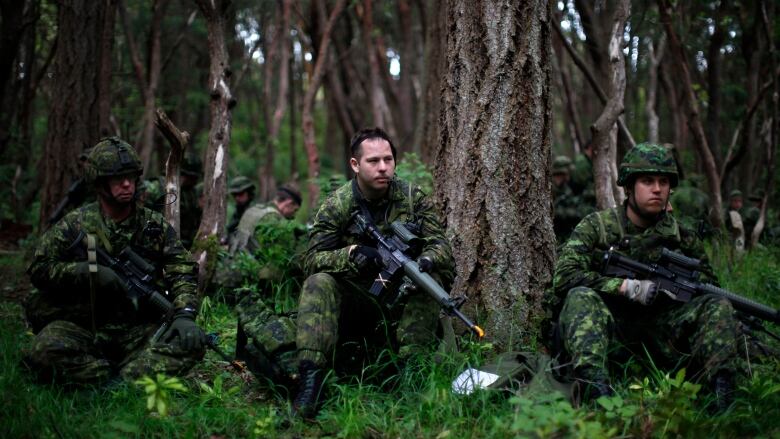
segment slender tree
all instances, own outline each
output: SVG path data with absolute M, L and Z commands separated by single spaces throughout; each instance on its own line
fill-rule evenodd
M 226 215 L 226 188 L 232 118 L 231 109 L 236 105 L 229 86 L 230 73 L 226 43 L 225 30 L 226 16 L 230 0 L 196 0 L 197 4 L 206 21 L 208 32 L 208 43 L 210 60 L 208 88 L 211 99 L 210 106 L 211 124 L 205 161 L 204 184 L 204 193 L 205 203 L 201 222 L 197 235 L 195 247 L 198 248 L 194 255 L 199 264 L 199 291 L 205 290 L 212 274 L 209 269 L 214 265 L 208 262 L 216 259 L 218 249 L 216 245 L 224 234 Z

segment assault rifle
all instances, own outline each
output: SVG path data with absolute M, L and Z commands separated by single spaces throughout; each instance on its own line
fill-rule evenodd
M 681 302 L 688 302 L 697 296 L 705 294 L 712 294 L 724 297 L 729 300 L 735 309 L 747 315 L 747 324 L 766 333 L 779 340 L 777 336 L 762 327 L 754 318 L 780 324 L 780 311 L 711 284 L 700 281 L 701 267 L 701 261 L 664 248 L 657 263 L 645 264 L 618 253 L 611 248 L 603 254 L 601 271 L 604 276 L 648 280 L 655 282 L 659 291 L 663 291 L 667 296 L 673 300 Z
M 62 199 L 60 200 L 55 209 L 51 214 L 47 221 L 49 225 L 53 225 L 65 215 L 65 209 L 70 205 L 78 205 L 85 198 L 86 184 L 85 179 L 81 178 L 71 183 Z
M 98 264 L 106 266 L 112 269 L 125 285 L 128 299 L 132 302 L 135 308 L 139 310 L 139 303 L 149 306 L 164 317 L 161 325 L 155 332 L 151 339 L 151 343 L 157 342 L 170 326 L 175 306 L 161 293 L 155 287 L 153 283 L 153 276 L 156 268 L 128 246 L 121 250 L 116 258 L 111 255 L 99 246 L 95 246 L 96 260 Z M 218 347 L 216 334 L 208 334 L 206 345 L 239 372 L 244 372 L 244 366 L 232 359 Z M 86 241 L 86 234 L 81 230 L 71 247 L 77 246 Z
M 373 223 L 369 222 L 364 215 L 357 213 L 355 217 L 357 224 L 363 232 L 376 242 L 378 251 L 382 259 L 382 268 L 376 279 L 369 290 L 372 295 L 379 297 L 397 281 L 405 275 L 414 285 L 420 288 L 430 295 L 448 315 L 458 318 L 472 331 L 480 338 L 484 336 L 484 330 L 475 324 L 465 315 L 459 309 L 466 300 L 462 298 L 453 298 L 440 286 L 436 280 L 427 273 L 420 270 L 418 263 L 406 254 L 412 246 L 418 244 L 421 239 L 408 230 L 401 222 L 396 221 L 391 224 L 393 234 L 389 236 L 383 236 Z

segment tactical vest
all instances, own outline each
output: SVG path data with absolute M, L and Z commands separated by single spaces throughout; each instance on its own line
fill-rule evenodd
M 231 236 L 229 244 L 229 253 L 231 256 L 240 251 L 245 251 L 253 253 L 257 250 L 259 245 L 254 237 L 254 230 L 266 215 L 273 214 L 280 215 L 278 210 L 273 205 L 265 204 L 255 204 L 245 211 L 240 220 L 235 233 Z
M 644 262 L 657 260 L 660 255 L 661 249 L 665 247 L 674 250 L 679 249 L 682 241 L 681 229 L 677 220 L 673 216 L 669 215 L 661 221 L 667 221 L 671 222 L 660 234 L 653 230 L 649 233 L 626 234 L 625 216 L 619 207 L 614 207 L 595 213 L 598 233 L 598 240 L 592 254 L 592 261 L 600 261 L 604 251 L 612 247 L 629 256 Z

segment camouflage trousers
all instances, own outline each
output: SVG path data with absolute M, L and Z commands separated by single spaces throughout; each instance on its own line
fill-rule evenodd
M 336 346 L 340 333 L 346 330 L 351 333 L 370 333 L 379 334 L 389 345 L 398 347 L 398 352 L 402 357 L 427 350 L 436 340 L 439 311 L 439 306 L 431 297 L 422 292 L 416 292 L 406 297 L 390 311 L 368 293 L 372 279 L 355 282 L 344 279 L 337 279 L 327 273 L 318 273 L 308 277 L 304 283 L 299 301 L 296 342 L 299 361 L 308 360 L 320 366 L 324 365 Z
M 296 320 L 295 313 L 278 314 L 269 306 L 264 299 L 251 294 L 240 301 L 236 308 L 238 323 L 236 354 L 237 358 L 244 360 L 253 372 L 262 374 L 266 378 L 276 381 L 287 379 L 297 371 L 297 364 L 295 344 L 296 338 Z
M 734 311 L 727 299 L 711 295 L 698 296 L 688 303 L 671 303 L 661 296 L 651 307 L 628 302 L 626 298 L 618 296 L 603 297 L 588 287 L 576 287 L 569 291 L 559 317 L 559 324 L 565 349 L 570 354 L 575 370 L 585 371 L 594 379 L 607 377 L 607 357 L 625 347 L 629 352 L 643 355 L 643 346 L 652 354 L 654 363 L 663 366 L 694 368 L 708 379 L 721 370 L 734 371 L 737 348 L 737 323 Z
M 96 334 L 69 321 L 59 320 L 48 324 L 34 337 L 32 345 L 25 353 L 23 362 L 43 380 L 55 380 L 76 384 L 98 383 L 108 380 L 117 374 L 124 379 L 134 379 L 147 374 L 162 373 L 169 375 L 182 374 L 188 370 L 203 357 L 204 351 L 194 352 L 183 351 L 176 339 L 169 343 L 159 342 L 150 346 L 149 339 L 159 325 L 152 324 L 129 327 L 123 326 L 99 328 Z

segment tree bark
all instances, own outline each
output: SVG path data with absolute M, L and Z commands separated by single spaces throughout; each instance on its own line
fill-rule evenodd
M 436 192 L 443 206 L 448 233 L 452 240 L 457 273 L 453 288 L 455 295 L 468 295 L 476 308 L 486 312 L 479 319 L 489 338 L 502 350 L 516 348 L 539 335 L 544 287 L 552 281 L 555 241 L 552 225 L 550 157 L 551 149 L 551 52 L 550 9 L 546 1 L 491 0 L 480 2 L 460 1 L 445 2 L 446 29 L 446 65 L 440 114 L 441 126 L 434 171 L 437 182 Z
M 100 138 L 99 119 L 95 116 L 100 110 L 99 69 L 95 60 L 100 58 L 100 51 L 106 7 L 106 3 L 86 0 L 62 0 L 58 8 L 58 45 L 52 74 L 55 86 L 51 91 L 50 110 L 42 163 L 43 182 L 39 223 L 39 230 L 44 231 L 47 226 L 47 219 L 58 201 L 63 197 L 67 188 L 80 173 L 77 163 L 78 157 L 85 147 L 94 145 Z
M 189 133 L 179 130 L 162 109 L 159 107 L 156 111 L 155 125 L 167 140 L 171 147 L 168 158 L 166 162 L 166 174 L 165 193 L 171 193 L 175 194 L 175 199 L 171 202 L 165 204 L 165 210 L 164 214 L 166 219 L 173 227 L 177 234 L 180 234 L 180 226 L 181 222 L 180 211 L 180 164 L 184 155 L 190 139 Z
M 672 7 L 668 0 L 658 0 L 662 23 L 668 39 L 670 54 L 674 57 L 676 66 L 679 70 L 680 81 L 684 90 L 683 99 L 683 104 L 688 117 L 688 123 L 694 136 L 694 146 L 707 178 L 709 194 L 712 205 L 710 216 L 713 227 L 720 228 L 723 223 L 722 212 L 722 198 L 720 190 L 720 178 L 713 154 L 709 146 L 699 114 L 698 106 L 684 49 L 672 25 L 671 19 Z
M 198 249 L 193 256 L 199 265 L 198 285 L 201 292 L 205 290 L 212 275 L 212 271 L 217 255 L 217 244 L 224 235 L 227 193 L 226 188 L 232 118 L 231 110 L 235 103 L 229 85 L 230 72 L 226 45 L 225 30 L 226 14 L 230 0 L 195 0 L 206 21 L 208 32 L 208 42 L 210 62 L 208 85 L 211 99 L 210 104 L 211 125 L 207 150 L 205 158 L 204 191 L 205 204 L 201 221 L 194 246 Z
M 387 105 L 384 98 L 381 83 L 381 75 L 379 63 L 376 55 L 372 33 L 373 31 L 373 15 L 372 0 L 364 0 L 361 14 L 363 43 L 369 65 L 369 70 L 370 88 L 369 93 L 372 112 L 372 122 L 374 126 L 381 127 L 388 131 L 392 136 L 391 127 L 386 126 L 386 122 L 384 117 Z
M 98 82 L 98 87 L 100 99 L 99 104 L 99 113 L 96 115 L 99 120 L 100 133 L 101 137 L 108 136 L 113 132 L 112 125 L 110 120 L 111 114 L 112 69 L 113 47 L 118 0 L 105 0 L 105 8 L 103 22 L 103 28 L 100 47 Z
M 593 166 L 597 207 L 603 209 L 614 207 L 623 201 L 623 191 L 617 184 L 617 119 L 624 110 L 624 98 L 626 82 L 625 65 L 622 49 L 622 44 L 626 21 L 630 14 L 630 5 L 628 0 L 621 0 L 616 6 L 613 18 L 612 31 L 608 46 L 608 60 L 610 67 L 610 80 L 607 85 L 609 96 L 603 111 L 591 128 L 593 139 Z
M 305 149 L 307 154 L 309 176 L 309 205 L 314 206 L 319 197 L 319 187 L 317 181 L 320 169 L 319 155 L 315 137 L 315 130 L 313 116 L 313 110 L 316 93 L 320 86 L 324 72 L 324 66 L 327 62 L 329 41 L 334 24 L 344 7 L 345 0 L 337 0 L 325 26 L 319 44 L 319 48 L 312 76 L 303 100 L 302 125 Z M 321 0 L 317 0 L 321 9 L 325 7 Z
M 724 161 L 720 151 L 721 120 L 720 116 L 721 108 L 721 87 L 722 57 L 721 52 L 728 30 L 722 22 L 730 2 L 723 0 L 720 4 L 713 18 L 714 24 L 714 31 L 711 37 L 706 56 L 707 64 L 707 92 L 708 96 L 706 122 L 706 133 L 708 142 L 717 165 L 719 169 Z

